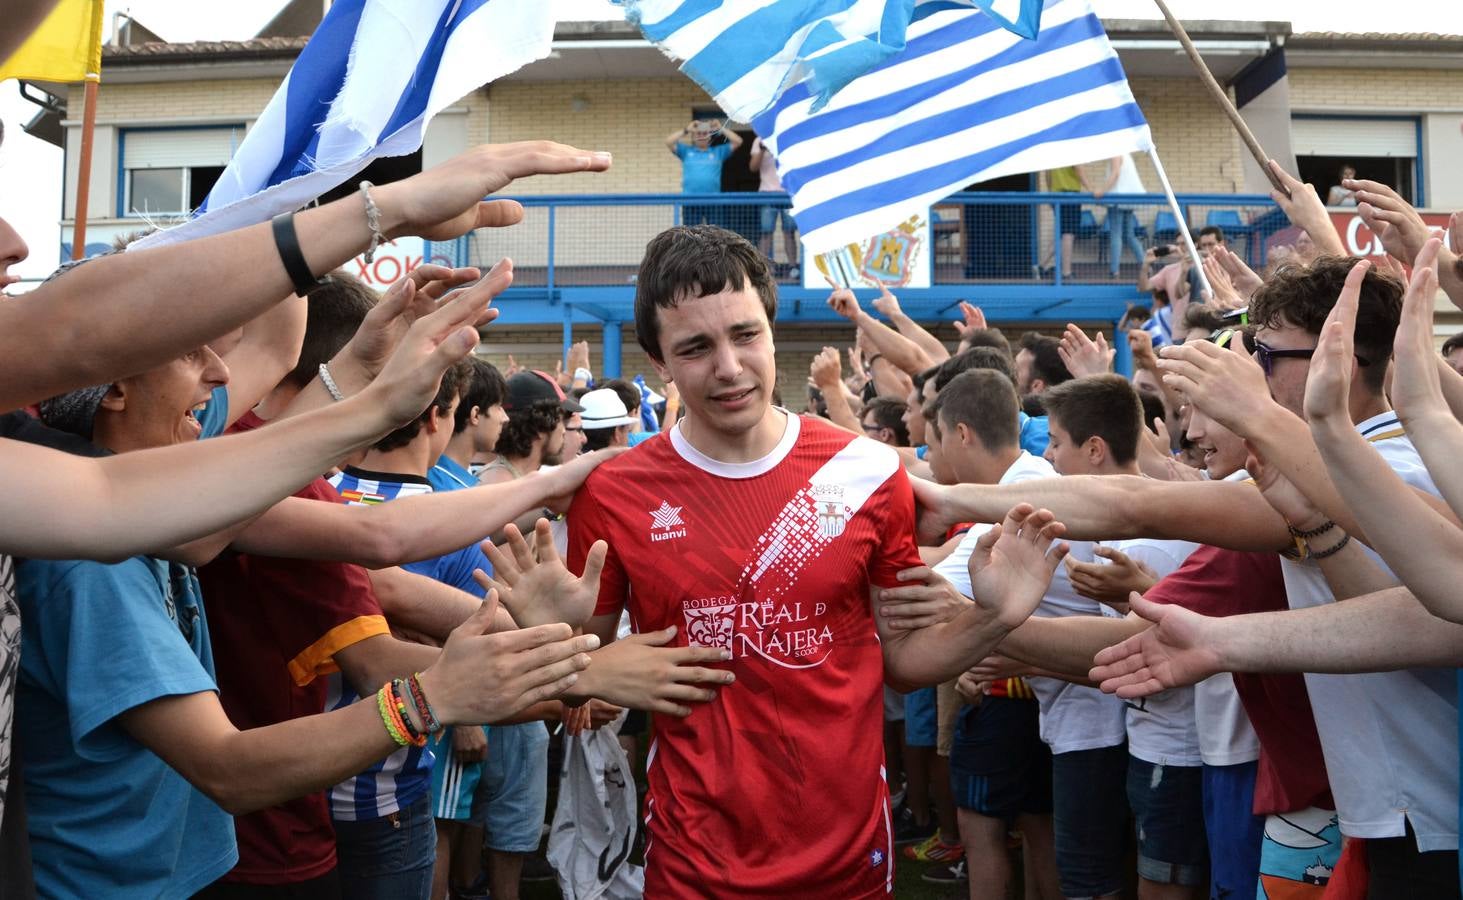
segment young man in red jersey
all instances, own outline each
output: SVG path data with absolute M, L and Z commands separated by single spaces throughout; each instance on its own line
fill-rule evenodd
M 675 427 L 603 466 L 578 493 L 570 512 L 570 569 L 579 570 L 596 539 L 609 543 L 591 630 L 611 641 L 621 613 L 627 606 L 636 632 L 678 629 L 674 642 L 720 649 L 729 677 L 712 702 L 700 703 L 685 718 L 660 718 L 650 755 L 646 819 L 646 897 L 877 897 L 892 891 L 892 840 L 882 754 L 882 683 L 933 684 L 956 676 L 1034 608 L 1061 553 L 1045 554 L 1060 525 L 1022 505 L 1006 523 L 1007 539 L 987 541 L 974 566 L 986 582 L 976 596 L 1002 598 L 1000 613 L 961 599 L 953 590 L 936 590 L 951 605 L 949 621 L 919 631 L 896 632 L 874 615 L 869 597 L 879 589 L 899 585 L 898 572 L 918 567 L 912 494 L 896 451 L 869 439 L 789 414 L 770 402 L 776 376 L 771 322 L 775 318 L 775 288 L 764 255 L 730 232 L 712 226 L 673 227 L 650 241 L 637 280 L 636 335 L 663 380 L 679 387 L 686 415 Z M 687 686 L 682 702 L 713 699 L 705 689 Z

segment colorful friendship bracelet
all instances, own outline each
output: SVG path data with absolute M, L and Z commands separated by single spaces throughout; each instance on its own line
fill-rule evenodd
M 412 699 L 428 733 L 434 734 L 440 732 L 445 727 L 437 718 L 420 684 L 420 672 L 411 675 L 407 680 Z
M 396 727 L 386 697 L 390 687 L 389 684 L 382 687 L 377 693 L 378 709 L 387 732 L 398 746 L 407 746 L 409 742 Z

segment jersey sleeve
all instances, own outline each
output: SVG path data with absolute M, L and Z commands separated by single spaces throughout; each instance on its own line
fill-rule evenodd
M 618 614 L 623 608 L 630 588 L 623 563 L 609 532 L 601 506 L 594 495 L 590 484 L 586 483 L 576 494 L 567 517 L 569 527 L 567 564 L 571 573 L 582 573 L 590 549 L 596 540 L 605 539 L 610 545 L 601 577 L 599 595 L 594 612 L 596 616 Z
M 913 494 L 904 467 L 899 465 L 880 490 L 884 493 L 884 514 L 879 547 L 869 565 L 868 574 L 870 583 L 880 587 L 891 587 L 900 584 L 896 577 L 899 571 L 923 565 L 915 540 L 915 511 Z
M 19 585 L 27 640 L 22 666 L 33 679 L 64 704 L 72 739 L 81 757 L 103 762 L 124 750 L 125 732 L 101 728 L 122 713 L 156 699 L 218 690 L 215 683 L 167 611 L 169 585 L 160 581 L 148 559 L 136 557 L 116 564 L 81 562 L 22 566 Z

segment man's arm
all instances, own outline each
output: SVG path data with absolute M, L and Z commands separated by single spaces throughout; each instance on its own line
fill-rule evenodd
M 478 611 L 483 604 L 479 597 L 426 576 L 400 568 L 393 567 L 368 571 L 372 587 L 383 612 L 390 623 L 437 640 L 445 640 L 451 632 Z M 511 631 L 518 628 L 507 609 L 499 605 L 489 623 L 491 632 Z
M 290 294 L 293 288 L 275 246 L 269 222 L 223 234 L 99 258 L 29 292 L 0 304 L 0 358 L 6 359 L 6 377 L 0 385 L 0 409 L 12 409 L 71 389 L 110 382 L 148 370 L 251 321 Z M 375 188 L 373 195 L 386 236 L 418 235 L 441 241 L 479 227 L 513 224 L 522 218 L 522 207 L 511 201 L 484 202 L 482 198 L 529 174 L 607 170 L 610 157 L 545 141 L 478 147 L 411 178 Z M 295 227 L 311 272 L 325 273 L 343 264 L 367 247 L 371 239 L 362 197 L 357 194 L 295 215 Z
M 1090 684 L 1089 675 L 1096 654 L 1148 628 L 1151 624 L 1134 616 L 1120 618 L 1092 615 L 1080 615 L 1057 618 L 1031 617 L 1011 632 L 999 645 L 999 653 L 1082 684 Z
M 1463 663 L 1463 626 L 1434 618 L 1405 588 L 1395 587 L 1362 597 L 1303 609 L 1210 618 L 1175 605 L 1154 604 L 1136 595 L 1131 600 L 1134 612 L 1153 623 L 1153 627 L 1098 653 L 1090 677 L 1101 682 L 1102 689 L 1125 698 L 1143 697 L 1166 689 L 1194 684 L 1222 671 L 1269 673 L 1308 672 L 1344 674 L 1430 667 L 1454 668 Z
M 861 310 L 853 292 L 845 287 L 833 291 L 827 302 L 832 309 L 855 325 L 873 351 L 872 356 L 880 356 L 900 370 L 910 374 L 921 372 L 934 364 L 928 354 L 913 341 Z
M 1278 180 L 1289 192 L 1289 196 L 1277 190 L 1271 191 L 1270 195 L 1286 214 L 1290 221 L 1308 234 L 1321 255 L 1344 256 L 1346 251 L 1324 205 L 1312 185 L 1302 182 L 1285 172 L 1276 160 L 1269 160 L 1268 165 Z
M 881 283 L 879 296 L 872 301 L 872 305 L 876 311 L 888 318 L 900 335 L 905 337 L 918 346 L 930 361 L 930 365 L 935 365 L 949 358 L 950 353 L 941 341 L 905 314 L 896 297 Z
M 214 692 L 161 697 L 122 713 L 118 720 L 131 734 L 232 815 L 240 815 L 324 789 L 359 772 L 398 748 L 384 727 L 374 696 L 344 709 L 244 731 L 233 727 Z M 561 625 L 497 635 L 481 634 L 492 615 L 492 604 L 485 604 L 484 609 L 454 632 L 435 663 L 421 675 L 421 688 L 443 724 L 478 724 L 501 720 L 570 686 L 589 661 L 583 652 L 598 645 L 591 636 L 569 637 L 569 628 Z M 414 725 L 422 725 L 408 703 Z
M 678 130 L 671 132 L 664 140 L 664 144 L 671 153 L 679 158 L 679 154 L 677 151 L 677 145 L 686 142 L 692 128 L 699 123 L 693 120 L 692 122 Z
M 1416 259 L 1433 232 L 1413 207 L 1391 187 L 1374 181 L 1347 179 L 1342 185 L 1356 192 L 1357 213 L 1382 243 L 1388 254 L 1404 264 Z M 1456 307 L 1463 308 L 1463 274 L 1457 267 L 1459 256 L 1450 246 L 1439 250 L 1439 284 Z
M 307 319 L 307 301 L 293 294 L 244 326 L 239 340 L 220 357 L 229 368 L 227 424 L 231 425 L 259 403 L 298 362 Z
M 1024 502 L 1047 509 L 1066 526 L 1066 536 L 1078 540 L 1107 540 L 1143 537 L 1189 541 L 1240 550 L 1278 551 L 1292 545 L 1287 525 L 1253 486 L 1231 482 L 1168 482 L 1126 475 L 1122 476 L 1068 476 L 1030 480 L 1008 485 L 939 485 L 920 479 L 910 480 L 922 510 L 921 528 L 938 525 L 941 530 L 962 521 L 989 522 L 999 520 L 1011 506 Z
M 840 427 L 857 434 L 862 434 L 862 425 L 849 404 L 841 378 L 841 363 L 838 349 L 831 347 L 824 347 L 822 351 L 815 356 L 811 364 L 811 378 L 822 393 L 827 406 L 829 420 Z

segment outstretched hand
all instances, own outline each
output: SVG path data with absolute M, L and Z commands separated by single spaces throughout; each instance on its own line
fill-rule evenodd
M 1436 353 L 1433 348 L 1434 301 L 1438 279 L 1437 266 L 1440 243 L 1436 237 L 1426 242 L 1415 263 L 1413 273 L 1404 296 L 1402 313 L 1394 340 L 1394 369 L 1391 387 L 1391 400 L 1404 423 L 1419 421 L 1430 413 L 1448 414 L 1448 408 L 1442 390 Z
M 1096 654 L 1089 678 L 1098 683 L 1103 691 L 1127 699 L 1145 697 L 1167 689 L 1192 685 L 1224 670 L 1212 635 L 1218 621 L 1178 606 L 1154 603 L 1134 593 L 1129 600 L 1131 611 L 1155 626 Z
M 1343 418 L 1350 423 L 1349 402 L 1349 387 L 1357 362 L 1354 350 L 1354 332 L 1362 283 L 1372 264 L 1368 260 L 1359 260 L 1349 271 L 1338 299 L 1323 324 L 1317 346 L 1312 357 L 1304 395 L 1304 409 L 1308 421 L 1315 423 Z
M 896 576 L 901 585 L 878 589 L 876 593 L 876 605 L 879 616 L 886 619 L 890 627 L 899 630 L 914 630 L 950 621 L 972 604 L 950 582 L 925 565 L 900 571 Z
M 1116 548 L 1100 545 L 1094 547 L 1094 555 L 1106 559 L 1107 563 L 1081 561 L 1069 556 L 1065 562 L 1069 578 L 1073 587 L 1079 595 L 1124 611 L 1130 594 L 1147 592 L 1158 580 L 1158 575 L 1147 565 L 1130 557 Z
M 382 227 L 389 238 L 413 234 L 432 240 L 450 240 L 480 227 L 499 227 L 515 224 L 523 219 L 523 206 L 512 200 L 483 201 L 484 197 L 508 187 L 515 179 L 533 175 L 607 171 L 611 164 L 610 153 L 588 151 L 548 141 L 532 141 L 506 144 L 478 146 L 407 179 L 375 187 L 375 200 L 381 212 Z
M 576 577 L 570 573 L 557 553 L 548 520 L 540 518 L 535 525 L 532 549 L 514 523 L 506 526 L 506 551 L 489 541 L 482 542 L 481 549 L 493 566 L 493 575 L 489 576 L 481 570 L 474 571 L 473 577 L 483 587 L 497 591 L 504 605 L 520 628 L 555 622 L 564 622 L 577 629 L 583 626 L 593 613 L 598 598 L 600 577 L 608 549 L 606 541 L 596 541 L 587 555 L 583 575 Z
M 988 324 L 982 309 L 963 300 L 958 303 L 962 314 L 962 319 L 954 321 L 954 326 L 959 336 L 963 338 L 972 331 L 987 328 Z
M 379 373 L 413 323 L 437 309 L 441 298 L 452 289 L 478 280 L 476 287 L 494 297 L 510 284 L 512 279 L 512 262 L 504 259 L 490 271 L 487 278 L 480 281 L 481 273 L 476 267 L 451 268 L 430 264 L 419 266 L 393 284 L 365 316 L 356 331 L 330 364 L 337 379 L 350 377 L 343 367 L 355 366 L 363 380 L 368 381 Z M 496 310 L 489 311 L 496 317 Z
M 974 599 L 979 605 L 996 613 L 998 621 L 1007 629 L 1015 629 L 1032 614 L 1046 593 L 1055 570 L 1070 550 L 1065 543 L 1053 544 L 1066 530 L 1047 509 L 1035 510 L 1030 504 L 1022 503 L 1013 508 L 1002 523 L 994 526 L 977 540 L 968 565 Z
M 1158 364 L 1165 384 L 1185 397 L 1194 407 L 1240 436 L 1251 436 L 1257 428 L 1264 428 L 1265 416 L 1281 409 L 1271 396 L 1264 372 L 1240 341 L 1234 339 L 1228 349 L 1204 340 L 1163 347 Z
M 1068 371 L 1076 378 L 1110 372 L 1116 349 L 1109 348 L 1104 334 L 1098 332 L 1095 340 L 1089 337 L 1076 324 L 1068 323 L 1058 345 L 1058 352 Z
M 667 647 L 677 632 L 674 626 L 660 631 L 634 635 L 612 642 L 593 655 L 593 675 L 587 673 L 576 691 L 621 706 L 684 718 L 692 713 L 692 705 L 714 701 L 716 693 L 712 686 L 726 686 L 736 681 L 733 673 L 724 669 L 708 668 L 709 664 L 724 662 L 732 658 L 729 650 L 716 647 Z
M 827 304 L 837 314 L 851 321 L 855 321 L 860 312 L 859 304 L 852 290 L 848 288 L 836 288 L 828 297 Z

